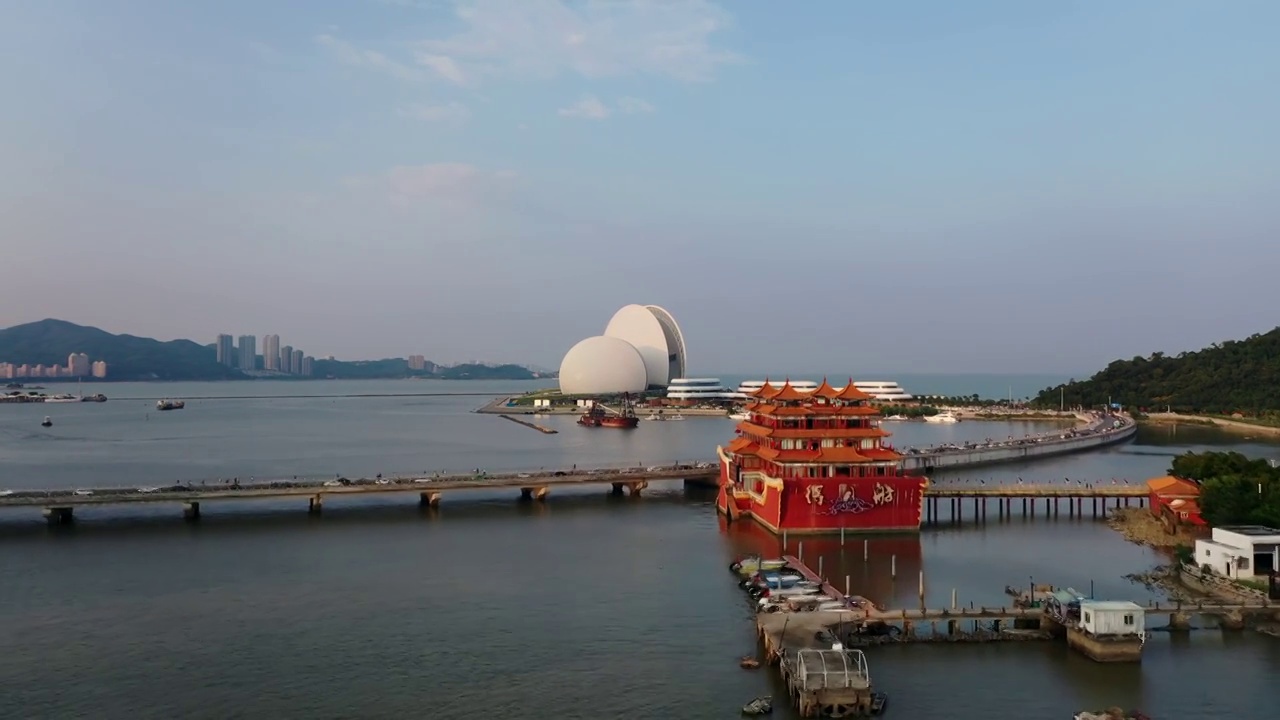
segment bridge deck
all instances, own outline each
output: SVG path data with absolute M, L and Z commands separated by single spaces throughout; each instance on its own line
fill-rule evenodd
M 134 488 L 88 488 L 92 494 L 75 494 L 73 490 L 21 491 L 0 498 L 0 507 L 45 506 L 76 506 L 133 503 L 180 502 L 295 497 L 358 495 L 538 487 L 578 486 L 649 481 L 713 478 L 719 471 L 715 468 L 684 468 L 686 469 L 585 471 L 560 475 L 513 474 L 487 477 L 459 476 L 386 479 L 384 483 L 363 479 L 349 485 L 327 486 L 320 482 L 279 482 L 268 484 L 243 484 L 237 487 L 222 484 L 203 486 L 173 486 L 149 492 Z

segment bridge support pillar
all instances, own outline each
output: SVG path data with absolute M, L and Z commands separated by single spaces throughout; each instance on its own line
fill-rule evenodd
M 200 518 L 200 502 L 191 501 L 183 504 L 183 518 L 189 521 L 194 521 Z
M 1245 625 L 1244 620 L 1244 614 L 1240 611 L 1231 611 L 1223 614 L 1219 617 L 1220 627 L 1225 630 L 1243 630 Z
M 310 498 L 309 503 L 308 513 L 312 515 L 318 515 L 322 513 L 323 500 L 323 496 L 318 494 Z
M 1189 613 L 1179 612 L 1174 612 L 1169 614 L 1169 628 L 1172 630 L 1191 630 L 1191 617 Z
M 51 525 L 69 525 L 73 523 L 73 507 L 51 507 L 43 509 L 43 514 L 47 521 Z
M 419 507 L 424 508 L 435 508 L 439 506 L 441 492 L 420 492 Z
M 628 494 L 632 497 L 638 497 L 644 489 L 648 487 L 648 482 L 645 480 L 637 480 L 623 483 L 627 490 Z
M 534 487 L 525 487 L 521 488 L 521 501 L 527 501 L 536 500 L 541 501 L 545 501 L 550 489 L 548 486 L 538 486 Z
M 619 496 L 623 495 L 624 489 L 624 483 L 620 482 L 613 482 L 611 488 L 610 494 L 615 496 Z

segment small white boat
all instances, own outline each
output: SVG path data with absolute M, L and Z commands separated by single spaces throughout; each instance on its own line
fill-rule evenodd
M 904 421 L 908 419 L 906 416 L 896 414 L 882 418 L 883 421 Z
M 959 418 L 950 411 L 946 411 L 930 416 L 925 416 L 925 421 L 929 423 L 950 424 L 959 422 Z
M 75 490 L 73 494 L 77 496 L 89 496 L 93 495 L 93 491 L 85 489 L 79 489 Z
M 671 416 L 667 419 L 674 421 L 680 421 L 685 419 L 681 414 L 677 413 L 677 414 Z
M 733 412 L 728 414 L 728 418 L 732 420 L 739 421 L 750 420 L 750 414 L 744 411 L 739 411 L 737 412 Z
M 41 426 L 47 428 L 52 426 L 53 424 L 50 416 L 45 416 L 42 422 L 41 421 Z
M 45 398 L 44 402 L 49 403 L 66 403 L 81 402 L 78 397 L 68 394 L 59 394 L 57 395 L 49 396 Z
M 137 492 L 147 494 L 160 492 L 161 488 L 157 487 L 141 487 L 137 488 Z
M 643 419 L 650 421 L 663 421 L 667 419 L 666 417 L 661 414 L 657 413 L 652 413 L 647 416 Z

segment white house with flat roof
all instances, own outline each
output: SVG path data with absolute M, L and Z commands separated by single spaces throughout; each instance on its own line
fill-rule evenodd
M 1083 630 L 1095 636 L 1142 637 L 1145 632 L 1144 608 L 1136 603 L 1125 601 L 1111 601 L 1081 600 L 1080 605 L 1081 618 L 1080 625 Z
M 1195 549 L 1196 563 L 1201 566 L 1210 566 L 1214 572 L 1227 577 L 1249 579 L 1268 576 L 1272 572 L 1280 570 L 1280 529 L 1251 525 L 1247 526 L 1226 526 L 1213 528 L 1211 538 L 1207 540 L 1197 540 Z

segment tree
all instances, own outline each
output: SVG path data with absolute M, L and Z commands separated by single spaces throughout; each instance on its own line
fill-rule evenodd
M 1199 502 L 1202 516 L 1211 525 L 1257 524 L 1275 527 L 1280 526 L 1280 468 L 1274 468 L 1265 460 L 1248 458 L 1238 452 L 1209 452 L 1205 453 L 1186 453 L 1175 458 L 1169 471 L 1172 475 L 1199 482 L 1201 490 Z

